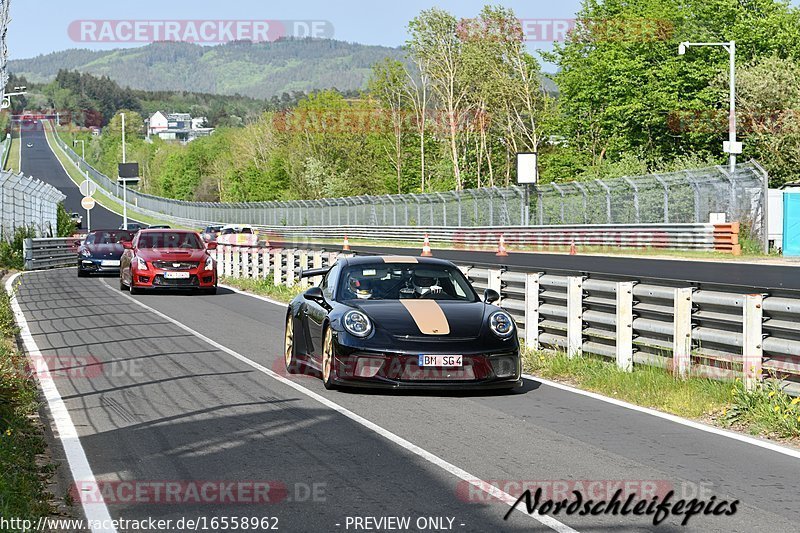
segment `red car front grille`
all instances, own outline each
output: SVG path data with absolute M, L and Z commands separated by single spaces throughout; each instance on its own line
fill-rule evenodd
M 154 261 L 153 266 L 158 269 L 165 270 L 191 270 L 199 266 L 199 263 L 194 262 L 176 261 Z

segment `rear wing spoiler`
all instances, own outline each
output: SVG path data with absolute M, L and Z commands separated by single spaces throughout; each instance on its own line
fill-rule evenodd
M 329 271 L 331 267 L 316 268 L 316 269 L 301 270 L 299 274 L 300 278 L 312 277 L 323 276 Z

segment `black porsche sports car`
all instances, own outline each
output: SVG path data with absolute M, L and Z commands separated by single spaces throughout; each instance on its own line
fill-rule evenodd
M 92 230 L 78 248 L 77 267 L 77 274 L 79 278 L 95 273 L 119 273 L 120 259 L 124 251 L 123 242 L 132 240 L 134 235 L 132 231 L 118 230 Z
M 302 277 L 323 276 L 321 282 L 295 298 L 289 305 L 286 321 L 284 355 L 287 372 L 297 373 L 310 369 L 321 374 L 325 387 L 350 386 L 403 388 L 511 388 L 521 385 L 520 347 L 515 323 L 510 315 L 492 303 L 500 298 L 496 291 L 486 289 L 482 300 L 459 268 L 447 261 L 430 258 L 372 256 L 343 258 L 327 269 L 318 269 L 301 272 Z

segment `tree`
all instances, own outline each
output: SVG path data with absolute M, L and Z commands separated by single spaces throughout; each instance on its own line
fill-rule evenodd
M 373 73 L 369 82 L 369 92 L 380 100 L 381 104 L 389 110 L 393 137 L 392 150 L 387 150 L 387 154 L 395 168 L 397 193 L 402 193 L 402 182 L 403 158 L 404 154 L 403 137 L 406 116 L 404 100 L 408 92 L 406 88 L 407 78 L 406 72 L 401 62 L 387 58 L 383 62 L 376 64 L 373 68 Z
M 797 60 L 785 59 L 775 55 L 747 64 L 737 70 L 737 115 L 740 134 L 744 138 L 745 156 L 753 157 L 761 162 L 769 173 L 771 186 L 778 187 L 788 181 L 797 180 L 800 163 L 800 91 L 800 64 Z M 727 79 L 719 77 L 716 86 L 727 89 Z
M 424 69 L 434 92 L 441 101 L 447 124 L 447 131 L 456 189 L 461 191 L 463 183 L 459 161 L 459 126 L 466 102 L 467 89 L 463 82 L 462 71 L 463 65 L 462 42 L 458 34 L 459 25 L 456 19 L 449 13 L 438 8 L 432 8 L 422 12 L 409 23 L 410 38 L 407 44 L 408 51 Z

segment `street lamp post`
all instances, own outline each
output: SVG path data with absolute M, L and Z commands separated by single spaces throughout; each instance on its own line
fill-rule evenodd
M 679 55 L 684 55 L 687 48 L 694 46 L 718 46 L 724 48 L 729 54 L 729 67 L 730 71 L 729 78 L 729 140 L 723 144 L 723 150 L 729 154 L 730 173 L 734 173 L 736 165 L 736 155 L 742 153 L 742 144 L 736 140 L 735 87 L 735 56 L 736 48 L 735 41 L 728 42 L 706 42 L 700 43 L 684 42 L 680 43 L 678 51 Z

